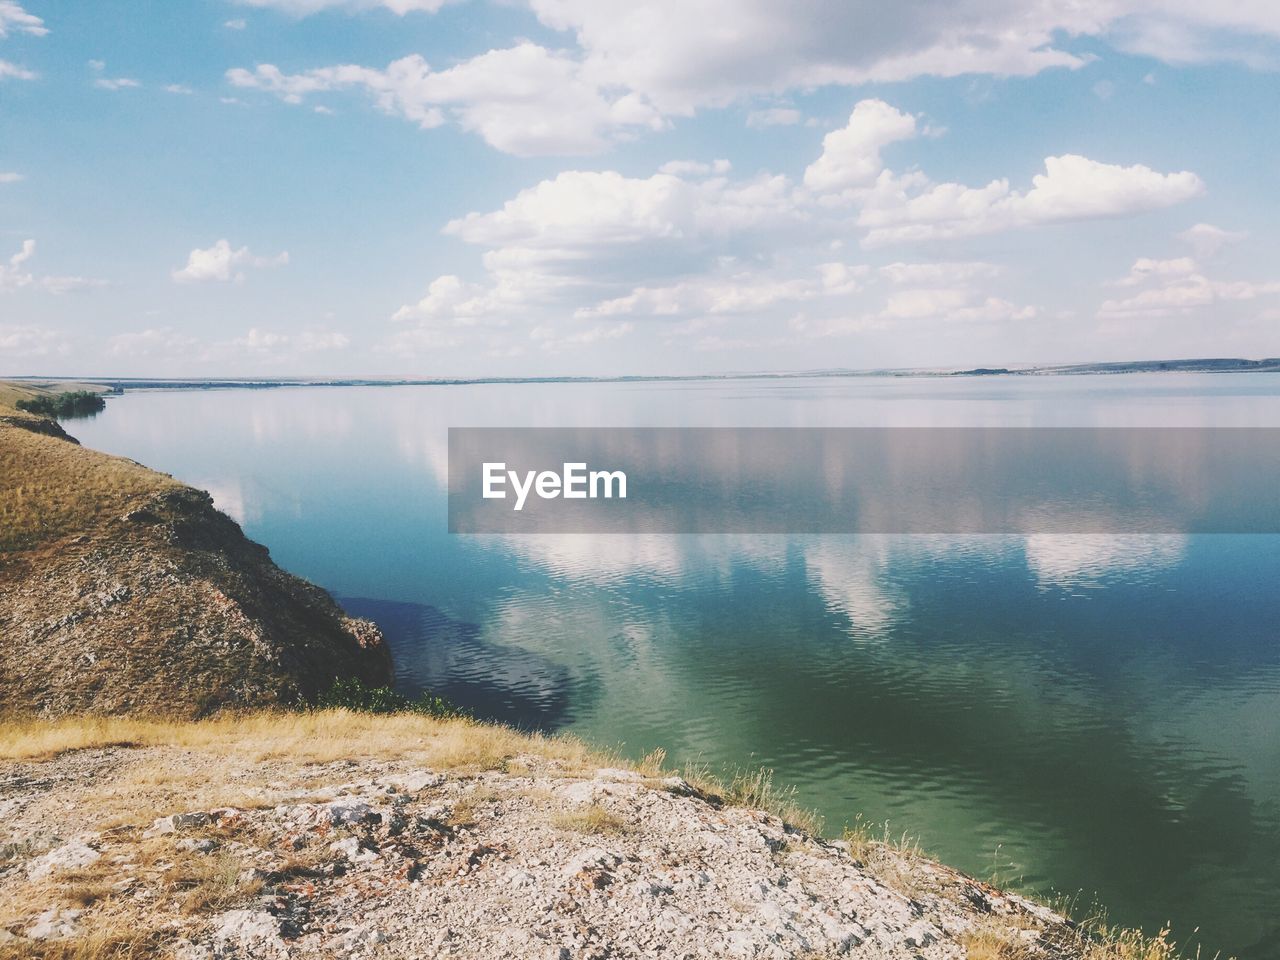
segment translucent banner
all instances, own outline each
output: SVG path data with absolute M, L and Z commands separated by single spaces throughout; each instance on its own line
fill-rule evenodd
M 1016 533 L 1280 533 L 1280 429 L 1244 428 L 456 428 L 449 430 L 449 530 L 456 533 L 848 533 L 939 534 Z

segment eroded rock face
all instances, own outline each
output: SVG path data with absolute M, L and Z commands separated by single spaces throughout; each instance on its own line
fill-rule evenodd
M 375 624 L 346 617 L 326 592 L 276 567 L 264 547 L 247 539 L 234 521 L 215 509 L 208 493 L 188 488 L 169 489 L 92 529 L 24 553 L 0 556 L 0 709 L 46 713 L 145 711 L 196 717 L 226 706 L 265 706 L 311 700 L 341 677 L 356 677 L 373 686 L 390 683 L 392 672 L 389 652 Z

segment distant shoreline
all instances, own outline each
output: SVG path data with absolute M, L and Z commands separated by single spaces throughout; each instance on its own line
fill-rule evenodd
M 71 383 L 120 391 L 127 389 L 260 389 L 283 387 L 423 386 L 454 386 L 508 384 L 695 382 L 743 380 L 781 380 L 821 378 L 916 377 L 928 378 L 1110 375 L 1136 373 L 1233 373 L 1280 372 L 1280 358 L 1253 360 L 1238 358 L 1202 358 L 1198 359 L 1129 361 L 1013 367 L 978 367 L 963 369 L 910 368 L 857 370 L 836 368 L 801 371 L 750 372 L 674 375 L 564 376 L 523 377 L 425 378 L 367 377 L 155 378 L 59 377 L 13 376 L 8 380 L 39 385 Z

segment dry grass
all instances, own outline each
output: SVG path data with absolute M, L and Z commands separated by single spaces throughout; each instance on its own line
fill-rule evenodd
M 86 531 L 105 518 L 125 513 L 134 502 L 179 485 L 169 477 L 149 470 L 133 462 L 86 449 L 55 438 L 0 423 L 0 552 L 28 549 L 57 538 Z M 98 389 L 90 385 L 56 383 L 40 384 L 0 381 L 0 415 L 15 415 L 28 419 L 40 419 L 17 411 L 14 403 L 66 389 Z
M 107 518 L 122 515 L 138 503 L 168 489 L 179 488 L 177 481 L 132 462 L 75 445 L 62 440 L 0 423 L 0 552 L 28 549 L 68 535 L 87 532 Z
M 629 828 L 625 820 L 603 807 L 596 804 L 591 804 L 584 807 L 558 812 L 552 819 L 553 825 L 563 831 L 594 835 L 619 835 L 627 832 Z
M 159 932 L 145 926 L 140 928 L 137 916 L 123 912 L 114 916 L 105 916 L 85 935 L 68 940 L 24 941 L 0 945 L 0 960 L 141 960 L 165 955 L 161 948 L 162 940 Z
M 1098 920 L 1085 921 L 1072 929 L 1064 928 L 1050 933 L 1048 944 L 1020 936 L 1016 929 L 1011 929 L 1006 920 L 998 924 L 994 922 L 981 926 L 962 939 L 968 960 L 1040 960 L 1047 956 L 1064 956 L 1088 960 L 1176 960 L 1181 956 L 1175 944 L 1169 939 L 1170 931 L 1166 929 L 1153 936 L 1137 931 L 1112 927 Z
M 0 929 L 21 929 L 31 922 L 33 908 L 65 908 L 82 910 L 80 934 L 65 940 L 42 941 L 22 940 L 0 945 L 0 960 L 32 960 L 50 958 L 61 960 L 133 960 L 167 955 L 177 918 L 204 915 L 244 905 L 262 890 L 262 881 L 245 871 L 245 864 L 230 854 L 198 854 L 176 848 L 170 837 L 142 841 L 132 848 L 126 867 L 129 871 L 149 870 L 144 899 L 134 898 L 134 888 L 119 883 L 122 867 L 107 857 L 88 868 L 61 872 L 44 880 L 20 882 L 8 892 L 14 894 L 0 910 Z
M 760 810 L 774 815 L 789 825 L 815 835 L 821 834 L 823 820 L 816 811 L 800 804 L 794 787 L 778 787 L 774 781 L 774 772 L 767 768 L 739 771 L 727 779 L 718 776 L 705 765 L 690 765 L 680 772 L 683 778 L 696 789 L 705 794 L 718 798 L 729 805 Z M 664 757 L 659 752 L 646 758 L 646 763 L 656 756 L 659 765 Z
M 575 739 L 524 734 L 509 728 L 465 719 L 439 719 L 410 714 L 378 715 L 336 709 L 304 712 L 266 711 L 224 715 L 198 721 L 171 721 L 160 718 L 110 717 L 75 717 L 53 720 L 21 717 L 0 721 L 0 760 L 34 760 L 50 758 L 66 751 L 116 746 L 155 747 L 166 746 L 252 761 L 280 759 L 319 764 L 341 760 L 400 759 L 419 761 L 439 769 L 497 770 L 510 758 L 528 754 L 584 768 L 613 759 L 591 750 Z

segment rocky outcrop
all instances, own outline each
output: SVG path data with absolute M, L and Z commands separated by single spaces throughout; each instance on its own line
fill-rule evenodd
M 0 926 L 22 946 L 47 938 L 70 949 L 121 917 L 136 916 L 135 929 L 156 931 L 141 956 L 175 956 L 190 960 L 301 960 L 315 957 L 456 958 L 466 960 L 755 958 L 762 960 L 852 957 L 867 960 L 962 960 L 971 956 L 1074 960 L 1088 955 L 1070 924 L 1047 908 L 892 846 L 823 841 L 761 811 L 726 806 L 677 777 L 610 768 L 570 768 L 538 756 L 512 756 L 503 770 L 475 771 L 366 760 L 291 767 L 288 759 L 257 764 L 246 803 L 193 807 L 153 820 L 134 819 L 122 809 L 115 828 L 84 834 L 74 810 L 92 808 L 113 785 L 178 764 L 192 779 L 218 781 L 235 775 L 236 766 L 188 749 L 111 749 L 0 768 L 17 808 L 0 825 L 0 837 L 18 851 L 7 867 L 0 862 L 0 896 L 14 906 Z M 84 912 L 59 881 L 69 876 L 111 892 Z M 212 874 L 223 878 L 216 891 L 192 898 L 191 885 Z
M 276 567 L 265 548 L 247 539 L 235 522 L 215 509 L 209 494 L 164 481 L 151 498 L 133 498 L 126 511 L 80 532 L 19 552 L 0 554 L 0 712 L 35 712 L 43 714 L 144 712 L 197 717 L 225 707 L 292 704 L 312 699 L 340 677 L 356 677 L 374 686 L 391 682 L 390 652 L 373 623 L 347 618 L 326 592 Z M 94 469 L 100 455 L 85 450 L 83 469 Z
M 0 426 L 9 426 L 37 434 L 55 437 L 78 445 L 78 441 L 66 432 L 56 420 L 34 415 L 22 414 L 0 414 Z

